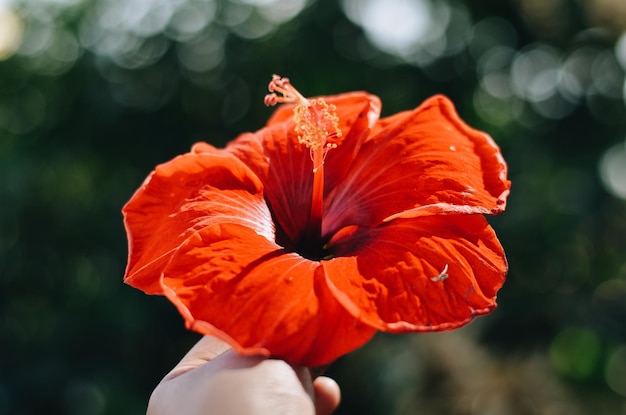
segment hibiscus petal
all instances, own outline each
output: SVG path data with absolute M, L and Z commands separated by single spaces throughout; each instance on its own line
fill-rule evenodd
M 340 145 L 327 153 L 325 165 L 329 167 L 325 169 L 326 194 L 338 184 L 349 172 L 353 161 L 357 155 L 363 142 L 368 138 L 371 129 L 379 119 L 381 108 L 381 103 L 378 97 L 372 95 L 350 93 L 340 95 L 341 100 L 333 100 L 328 97 L 328 102 L 333 103 L 337 108 L 337 113 L 344 138 Z
M 489 136 L 466 125 L 458 116 L 451 102 L 443 96 L 437 96 L 428 100 L 414 111 L 400 113 L 389 119 L 383 119 L 373 130 L 379 132 L 363 144 L 345 181 L 336 185 L 327 200 L 324 233 L 331 234 L 342 227 L 354 224 L 372 227 L 386 220 L 401 217 L 409 218 L 424 215 L 423 206 L 434 205 L 437 212 L 495 214 L 504 210 L 510 184 L 506 177 L 507 167 L 496 144 Z
M 263 188 L 261 183 L 245 165 L 232 156 L 207 146 L 202 153 L 191 153 L 180 156 L 157 167 L 123 209 L 125 224 L 129 240 L 129 258 L 125 278 L 126 282 L 149 293 L 161 293 L 159 277 L 171 254 L 177 248 L 198 229 L 216 223 L 239 223 L 270 239 L 274 238 L 274 231 L 269 210 L 263 198 Z
M 307 260 L 294 253 L 288 253 L 272 242 L 248 228 L 238 225 L 226 224 L 204 228 L 193 235 L 177 250 L 163 274 L 162 283 L 164 292 L 184 316 L 187 326 L 202 333 L 215 335 L 228 342 L 241 353 L 258 353 L 280 357 L 292 363 L 310 366 L 324 365 L 364 344 L 375 333 L 374 329 L 358 321 L 343 308 L 329 291 L 324 279 L 324 274 L 318 262 Z
M 278 108 L 266 127 L 256 133 L 243 134 L 227 146 L 227 150 L 242 160 L 260 177 L 265 187 L 265 194 L 276 220 L 292 244 L 296 244 L 306 226 L 310 210 L 313 167 L 309 150 L 298 143 L 293 122 L 293 105 L 285 105 Z M 380 100 L 376 96 L 357 92 L 324 97 L 329 104 L 335 105 L 344 139 L 341 145 L 328 153 L 327 162 L 334 167 L 326 171 L 327 188 L 331 188 L 346 175 L 352 161 L 357 154 L 360 144 L 367 136 L 369 129 L 378 118 L 380 110 Z
M 496 305 L 496 294 L 504 282 L 507 265 L 503 250 L 492 229 L 482 215 L 443 215 L 408 219 L 399 219 L 376 228 L 360 228 L 339 241 L 332 248 L 338 257 L 322 262 L 332 291 L 338 299 L 355 317 L 381 330 L 394 332 L 443 330 L 457 327 L 467 323 L 476 316 L 490 312 Z
M 226 148 L 229 151 L 249 166 L 262 181 L 265 187 L 265 197 L 274 215 L 276 222 L 287 239 L 280 242 L 285 246 L 294 246 L 300 238 L 300 234 L 305 228 L 310 212 L 312 180 L 312 168 L 309 151 L 298 144 L 294 132 L 288 129 L 291 124 L 279 124 L 269 128 L 265 128 L 255 133 L 244 134 L 239 137 Z

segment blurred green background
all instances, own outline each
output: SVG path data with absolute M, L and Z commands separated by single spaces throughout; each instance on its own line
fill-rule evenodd
M 334 364 L 329 371 L 343 387 L 343 403 L 337 414 L 561 415 L 626 414 L 626 93 L 626 3 L 622 0 L 341 0 L 0 0 L 0 414 L 142 414 L 152 388 L 199 337 L 186 331 L 177 312 L 164 298 L 148 297 L 122 283 L 127 250 L 120 209 L 154 166 L 186 151 L 199 139 L 221 146 L 241 132 L 259 129 L 272 111 L 262 104 L 270 74 L 288 75 L 307 96 L 365 89 L 382 97 L 384 115 L 415 107 L 430 94 L 443 93 L 451 97 L 465 121 L 493 135 L 509 164 L 513 188 L 506 213 L 491 219 L 507 252 L 511 268 L 496 311 L 455 332 L 380 337 Z

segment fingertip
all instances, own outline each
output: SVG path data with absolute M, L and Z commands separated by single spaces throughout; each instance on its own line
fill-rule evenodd
M 341 391 L 339 386 L 335 380 L 325 376 L 321 376 L 316 378 L 313 384 L 315 395 L 315 404 L 317 415 L 330 415 L 338 408 L 341 398 Z

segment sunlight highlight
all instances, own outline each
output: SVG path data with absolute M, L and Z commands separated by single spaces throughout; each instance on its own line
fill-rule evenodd
M 599 165 L 600 175 L 605 188 L 608 191 L 615 196 L 622 199 L 626 199 L 626 142 L 622 142 L 608 149 L 601 158 Z
M 23 24 L 21 20 L 13 11 L 8 9 L 4 10 L 0 6 L 0 61 L 10 58 L 15 52 L 21 43 L 23 30 Z

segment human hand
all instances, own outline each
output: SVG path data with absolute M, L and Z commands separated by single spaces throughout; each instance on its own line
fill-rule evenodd
M 329 378 L 321 376 L 313 380 L 308 368 L 291 366 L 285 361 L 254 356 L 242 356 L 231 350 L 227 344 L 211 336 L 204 336 L 154 390 L 149 400 L 147 415 L 234 415 L 281 414 L 329 415 L 337 408 L 340 398 L 340 389 L 336 382 Z

